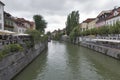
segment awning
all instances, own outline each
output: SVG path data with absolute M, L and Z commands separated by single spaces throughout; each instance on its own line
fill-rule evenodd
M 113 40 L 101 39 L 93 39 L 91 40 L 96 41 L 107 42 L 118 43 L 120 43 L 120 40 Z
M 14 34 L 16 33 L 11 31 L 5 30 L 0 30 L 0 34 Z
M 16 36 L 29 36 L 29 34 L 19 33 L 17 34 L 14 35 Z

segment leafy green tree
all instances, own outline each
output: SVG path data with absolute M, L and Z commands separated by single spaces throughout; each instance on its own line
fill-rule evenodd
M 34 44 L 40 42 L 41 38 L 41 34 L 42 35 L 38 30 L 27 30 L 26 33 L 31 35 L 33 39 L 33 42 Z
M 43 33 L 44 33 L 45 29 L 47 25 L 47 23 L 41 15 L 34 15 L 33 18 L 35 22 L 36 28 L 37 30 Z
M 109 26 L 103 26 L 99 28 L 98 29 L 98 34 L 101 35 L 109 34 Z
M 111 34 L 120 34 L 120 22 L 115 22 L 117 23 L 112 26 L 111 25 L 109 30 Z
M 70 34 L 70 38 L 72 42 L 76 41 L 76 39 L 79 35 L 80 37 L 80 27 L 78 26 L 74 28 Z
M 94 29 L 90 29 L 90 34 L 93 35 L 97 35 L 98 31 L 98 29 L 96 28 L 92 28 Z
M 51 34 L 50 30 L 49 32 L 48 30 L 47 35 L 50 36 Z
M 73 11 L 68 15 L 66 23 L 66 32 L 68 36 L 70 33 L 74 28 L 75 27 L 79 25 L 79 11 Z

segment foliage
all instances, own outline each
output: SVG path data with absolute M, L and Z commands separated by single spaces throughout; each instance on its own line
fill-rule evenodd
M 60 32 L 62 31 L 58 30 L 55 35 L 54 37 L 53 35 L 53 40 L 60 40 L 63 34 L 63 33 Z
M 104 26 L 97 28 L 89 29 L 80 33 L 80 35 L 84 36 L 91 35 L 98 35 L 96 34 L 101 35 L 114 34 L 120 34 L 120 22 L 115 22 L 117 23 L 112 26 L 111 25 L 109 26 Z
M 98 31 L 97 29 L 99 35 L 109 34 L 109 27 L 107 26 L 103 26 L 99 28 L 98 27 Z
M 68 15 L 66 23 L 66 32 L 68 36 L 70 33 L 74 28 L 75 27 L 79 25 L 79 11 L 73 11 Z
M 37 30 L 43 33 L 44 33 L 45 29 L 47 25 L 47 23 L 43 18 L 41 15 L 34 15 L 33 18 L 35 22 L 36 28 Z
M 31 44 L 34 44 L 45 41 L 48 39 L 48 36 L 41 33 L 37 30 L 27 30 L 26 33 L 31 35 L 32 37 L 32 41 L 33 43 Z
M 72 40 L 76 39 L 76 36 L 77 38 L 80 34 L 80 27 L 78 26 L 74 28 L 70 34 L 70 39 Z
M 117 23 L 112 26 L 110 26 L 109 33 L 114 34 L 120 34 L 120 22 L 115 22 Z
M 11 44 L 4 46 L 5 47 L 1 50 L 3 51 L 0 51 L 0 58 L 2 58 L 11 52 L 16 52 L 23 51 L 23 47 L 19 44 Z
M 32 48 L 34 45 L 35 44 L 31 41 L 25 41 L 25 44 L 27 48 Z
M 48 40 L 48 35 L 46 35 L 44 34 L 41 38 L 41 40 L 39 41 L 43 42 L 47 40 Z
M 27 30 L 26 33 L 31 35 L 33 39 L 33 42 L 36 43 L 40 42 L 41 38 L 41 34 L 42 35 L 39 31 L 35 30 Z
M 47 35 L 50 36 L 51 34 L 51 32 L 47 32 Z
M 93 28 L 90 30 L 90 34 L 93 35 L 97 35 L 99 33 L 97 31 L 99 30 L 97 28 Z

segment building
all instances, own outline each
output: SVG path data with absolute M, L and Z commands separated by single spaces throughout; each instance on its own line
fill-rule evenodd
M 6 12 L 4 12 L 4 30 L 13 31 L 14 31 L 14 27 L 13 22 L 14 24 L 14 19 L 11 14 L 10 14 Z
M 19 33 L 25 33 L 25 32 L 27 29 L 26 25 L 25 27 L 24 24 L 22 22 L 15 18 L 14 21 L 14 25 L 13 23 L 14 27 L 14 32 Z
M 21 33 L 25 33 L 26 30 L 30 29 L 34 30 L 35 28 L 35 23 L 24 19 L 25 18 L 15 18 L 14 16 L 14 25 L 13 23 L 14 28 L 14 32 Z
M 80 25 L 82 31 L 86 31 L 87 29 L 89 29 L 94 26 L 95 23 L 94 23 L 95 21 L 93 21 L 93 20 L 95 20 L 95 18 L 89 18 L 84 21 Z M 92 20 L 93 22 L 91 22 Z M 90 26 L 90 28 L 88 28 Z M 91 22 L 91 23 L 90 22 Z
M 27 29 L 30 29 L 31 25 L 30 21 L 26 20 L 23 18 L 17 18 L 17 22 L 18 21 L 22 22 Z
M 106 25 L 112 25 L 112 26 L 118 21 L 120 21 L 120 7 L 116 8 L 115 8 L 111 11 L 111 15 L 107 18 L 106 22 Z
M 104 25 L 106 25 L 106 21 L 107 19 L 111 14 L 111 10 L 106 10 L 108 11 L 102 11 L 97 17 L 96 27 L 106 26 Z
M 96 27 L 96 24 L 97 18 L 95 18 L 91 19 L 91 20 L 88 24 L 88 29 L 91 29 Z
M 4 30 L 4 6 L 5 4 L 0 1 L 0 30 Z
M 116 8 L 115 8 L 111 10 L 103 11 L 97 16 L 96 28 L 97 27 L 99 27 L 109 25 L 113 26 L 117 21 L 120 21 L 120 7 Z
M 57 30 L 54 30 L 51 35 L 53 36 L 51 37 L 55 37 L 58 32 Z
M 35 30 L 36 29 L 35 24 L 35 22 L 30 22 L 30 29 Z
M 31 21 L 27 20 L 23 18 L 17 18 L 16 20 L 20 22 L 24 25 L 26 29 L 33 29 L 34 31 L 35 27 L 35 23 Z

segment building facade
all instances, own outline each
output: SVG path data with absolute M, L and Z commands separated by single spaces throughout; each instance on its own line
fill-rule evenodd
M 14 32 L 19 33 L 25 33 L 25 32 L 27 29 L 22 22 L 16 19 L 14 19 L 14 25 L 13 23 L 14 27 Z
M 0 30 L 4 30 L 4 2 L 3 4 L 0 0 Z
M 96 21 L 95 20 L 94 22 L 95 18 L 89 18 L 87 19 L 86 20 L 82 22 L 80 26 L 82 31 L 87 31 L 85 30 L 90 29 L 94 27 L 96 26 L 94 26 Z
M 109 11 L 103 11 L 97 16 L 96 27 L 101 27 L 106 25 L 106 21 L 107 19 L 111 14 L 111 10 L 107 10 Z
M 106 25 L 110 25 L 113 26 L 116 22 L 120 21 L 120 7 L 116 8 L 111 11 L 111 15 L 108 17 L 106 21 Z
M 96 28 L 96 23 L 97 19 L 96 18 L 92 18 L 94 19 L 92 20 L 88 23 L 88 29 Z
M 14 31 L 14 27 L 13 22 L 14 24 L 14 19 L 11 14 L 10 14 L 6 12 L 4 12 L 4 30 L 13 31 Z

